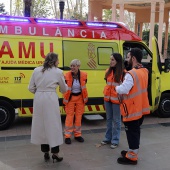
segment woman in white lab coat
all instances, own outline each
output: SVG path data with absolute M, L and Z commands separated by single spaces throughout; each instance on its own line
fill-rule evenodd
M 59 65 L 58 55 L 54 53 L 48 53 L 45 59 L 43 66 L 42 66 L 35 68 L 29 83 L 29 91 L 35 94 L 34 98 L 33 107 L 33 115 L 31 133 L 31 143 L 39 145 L 41 145 L 41 151 L 44 152 L 44 158 L 47 162 L 50 158 L 49 151 L 51 147 L 51 150 L 53 162 L 55 160 L 59 162 L 63 160 L 63 158 L 58 156 L 59 150 L 59 145 L 63 144 L 63 138 L 60 112 L 58 96 L 57 97 L 56 88 L 59 86 L 61 92 L 63 93 L 67 91 L 68 86 L 66 85 L 62 70 L 56 67 Z

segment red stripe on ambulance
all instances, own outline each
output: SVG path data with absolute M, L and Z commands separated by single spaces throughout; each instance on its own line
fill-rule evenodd
M 99 111 L 100 111 L 100 107 L 97 105 L 95 105 L 96 110 Z

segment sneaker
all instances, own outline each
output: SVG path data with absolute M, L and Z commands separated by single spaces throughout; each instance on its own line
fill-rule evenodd
M 80 136 L 76 137 L 73 138 L 79 142 L 84 142 L 84 139 Z
M 128 151 L 122 150 L 121 153 L 122 157 L 125 157 L 127 152 Z
M 137 164 L 137 160 L 135 161 L 133 161 L 125 157 L 121 158 L 123 157 L 121 157 L 117 159 L 117 161 L 119 164 L 130 165 L 136 165 Z
M 110 148 L 114 149 L 119 146 L 117 145 L 119 144 L 111 144 Z
M 65 138 L 65 144 L 71 144 L 71 139 L 69 138 Z
M 103 145 L 110 144 L 111 142 L 106 140 L 102 140 L 104 141 L 101 141 L 102 146 Z

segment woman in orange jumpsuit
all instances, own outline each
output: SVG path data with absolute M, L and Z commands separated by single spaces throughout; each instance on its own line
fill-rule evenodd
M 74 138 L 79 142 L 84 142 L 84 140 L 81 133 L 81 126 L 82 116 L 84 112 L 85 108 L 85 103 L 86 103 L 88 99 L 88 95 L 86 87 L 87 77 L 87 73 L 83 72 L 79 70 L 80 66 L 80 61 L 77 59 L 75 59 L 71 61 L 70 66 L 71 70 L 65 74 L 65 79 L 68 86 L 68 89 L 64 96 L 63 102 L 65 106 L 66 115 L 65 126 L 65 143 L 67 144 L 71 144 L 71 136 L 73 132 L 74 134 Z

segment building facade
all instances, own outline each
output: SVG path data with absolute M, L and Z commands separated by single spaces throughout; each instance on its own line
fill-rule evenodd
M 154 27 L 156 22 L 159 26 L 158 33 L 158 42 L 159 50 L 163 52 L 163 56 L 167 57 L 168 41 L 168 30 L 170 26 L 169 24 L 170 16 L 170 0 L 89 0 L 89 11 L 88 20 L 94 21 L 94 18 L 97 18 L 98 21 L 102 21 L 102 17 L 103 9 L 112 9 L 112 21 L 115 22 L 116 20 L 116 11 L 118 8 L 119 12 L 119 22 L 124 22 L 124 15 L 125 9 L 126 11 L 135 13 L 135 33 L 139 35 L 142 39 L 142 32 L 143 24 L 146 23 L 150 23 L 150 30 L 149 43 L 150 49 L 152 49 L 151 42 L 154 35 Z M 162 34 L 165 27 L 165 35 L 164 48 L 162 51 Z

